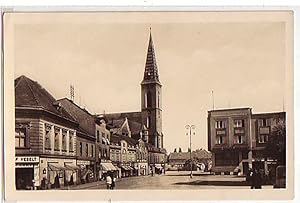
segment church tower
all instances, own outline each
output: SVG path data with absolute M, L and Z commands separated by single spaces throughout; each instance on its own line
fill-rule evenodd
M 151 27 L 150 30 L 150 34 L 146 61 L 145 66 L 144 77 L 141 83 L 141 99 L 142 121 L 144 125 L 148 128 L 148 142 L 158 148 L 163 148 L 162 120 L 162 91 L 161 93 L 162 86 L 159 80 L 158 68 L 156 62 L 154 46 L 151 33 Z

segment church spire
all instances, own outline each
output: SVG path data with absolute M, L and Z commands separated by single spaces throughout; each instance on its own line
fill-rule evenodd
M 142 83 L 156 83 L 160 84 L 159 78 L 157 65 L 155 55 L 155 51 L 153 42 L 152 37 L 151 30 L 151 26 L 150 29 L 150 34 L 148 48 L 146 62 L 145 66 L 144 77 Z

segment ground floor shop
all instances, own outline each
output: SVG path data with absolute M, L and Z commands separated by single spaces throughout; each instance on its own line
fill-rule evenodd
M 15 161 L 15 181 L 16 189 L 30 190 L 37 189 L 39 186 L 39 180 L 40 178 L 39 173 L 40 169 L 39 162 L 39 157 L 37 156 L 16 156 Z
M 142 162 L 136 164 L 137 171 L 137 175 L 140 176 L 144 176 L 149 175 L 149 170 L 148 163 L 140 163 Z
M 116 178 L 117 178 L 121 177 L 119 171 L 120 168 L 119 168 L 115 166 L 110 162 L 107 161 L 107 162 L 100 163 L 100 165 L 99 176 L 100 180 L 104 180 L 108 174 L 109 172 L 113 173 Z

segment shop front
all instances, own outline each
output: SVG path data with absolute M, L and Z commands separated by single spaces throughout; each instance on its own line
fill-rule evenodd
M 138 169 L 138 175 L 140 176 L 144 176 L 148 175 L 148 164 L 146 163 L 138 163 L 137 167 Z
M 133 172 L 134 169 L 128 165 L 122 165 L 120 166 L 121 168 L 121 173 L 122 177 L 128 177 L 132 176 Z
M 78 176 L 79 180 L 79 182 L 77 182 L 82 184 L 94 181 L 95 177 L 94 168 L 94 163 L 88 160 L 77 160 L 77 166 L 81 168 L 80 169 Z
M 19 190 L 33 190 L 38 188 L 39 186 L 39 157 L 37 156 L 16 156 L 15 161 L 15 174 L 16 180 L 15 178 L 16 184 L 16 189 Z
M 62 186 L 66 186 L 76 184 L 77 179 L 77 175 L 79 171 L 79 167 L 76 166 L 76 160 L 74 159 L 69 159 L 47 158 L 40 158 L 40 188 L 42 189 L 59 188 Z

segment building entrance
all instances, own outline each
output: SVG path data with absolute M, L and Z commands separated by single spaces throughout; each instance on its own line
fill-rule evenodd
M 27 190 L 33 189 L 33 186 L 34 172 L 33 168 L 16 168 L 15 172 L 16 174 L 16 189 L 20 189 Z

